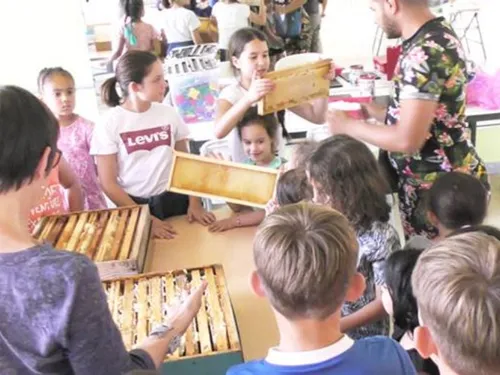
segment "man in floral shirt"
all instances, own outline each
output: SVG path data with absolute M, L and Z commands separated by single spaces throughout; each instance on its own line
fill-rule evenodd
M 488 178 L 483 161 L 479 157 L 469 139 L 465 119 L 465 99 L 467 76 L 462 46 L 451 26 L 442 18 L 435 18 L 428 6 L 428 0 L 371 0 L 371 7 L 374 11 L 379 25 L 383 28 L 389 38 L 403 38 L 402 52 L 393 78 L 394 90 L 387 109 L 374 104 L 366 105 L 366 114 L 389 126 L 376 126 L 363 121 L 349 120 L 342 112 L 330 112 L 328 121 L 332 133 L 344 133 L 375 145 L 389 152 L 389 169 L 393 169 L 398 185 L 401 217 L 406 238 L 420 233 L 432 238 L 437 234 L 436 228 L 429 223 L 426 216 L 425 194 L 439 174 L 451 171 L 459 171 L 477 176 L 489 190 Z

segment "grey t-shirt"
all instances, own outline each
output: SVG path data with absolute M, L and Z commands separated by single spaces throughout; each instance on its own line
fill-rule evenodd
M 126 351 L 120 333 L 112 319 L 96 267 L 87 257 L 64 251 L 57 251 L 47 244 L 12 253 L 0 253 L 0 375 L 59 374 L 79 374 L 106 375 L 123 374 L 135 369 L 154 369 L 154 364 L 148 354 L 141 350 Z
M 307 0 L 303 7 L 309 15 L 316 14 L 317 14 L 320 12 L 320 8 L 319 7 L 320 1 L 318 0 Z

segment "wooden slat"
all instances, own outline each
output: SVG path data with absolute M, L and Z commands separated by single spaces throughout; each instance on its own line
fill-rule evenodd
M 84 231 L 80 237 L 80 241 L 77 247 L 77 251 L 82 254 L 87 254 L 87 253 L 96 233 L 96 227 L 95 223 L 99 214 L 92 212 L 89 217 L 88 222 L 84 226 Z
M 63 217 L 59 217 L 61 218 L 57 218 L 56 222 L 53 226 L 49 234 L 46 238 L 46 241 L 53 245 L 57 242 L 57 240 L 61 234 L 63 229 L 66 222 L 66 219 Z
M 124 235 L 124 233 L 130 212 L 127 210 L 123 210 L 119 212 L 120 217 L 117 230 L 116 231 L 114 240 L 111 251 L 110 258 L 111 260 L 115 260 L 118 259 L 118 255 L 120 248 Z
M 274 81 L 274 87 L 273 91 L 266 95 L 258 104 L 258 111 L 260 115 L 272 113 L 302 104 L 316 98 L 323 97 L 327 98 L 329 94 L 329 81 L 325 78 L 330 68 L 331 60 L 327 59 L 316 62 L 305 64 L 295 67 L 276 71 L 265 74 L 262 78 Z
M 118 211 L 112 211 L 106 225 L 99 248 L 95 257 L 95 262 L 101 262 L 106 260 L 110 260 L 109 257 L 111 252 L 113 241 L 113 237 L 116 231 L 118 223 L 117 218 L 118 220 Z
M 134 303 L 134 282 L 131 280 L 124 280 L 124 300 L 122 314 L 122 325 L 121 330 L 123 339 L 126 347 L 129 351 L 133 347 L 134 343 L 134 334 L 135 328 L 133 323 L 134 311 L 133 307 Z
M 215 273 L 215 277 L 218 289 L 219 289 L 219 295 L 220 299 L 228 336 L 231 349 L 240 349 L 240 342 L 235 319 L 231 305 L 230 300 L 229 294 L 226 287 L 226 282 L 224 272 L 222 266 L 218 265 L 214 265 Z
M 264 208 L 273 195 L 278 177 L 278 171 L 273 169 L 257 167 L 179 152 L 175 152 L 171 175 L 167 188 L 168 191 L 206 198 L 212 198 L 223 199 L 227 202 L 260 208 Z
M 135 207 L 137 208 L 132 209 L 127 226 L 124 237 L 123 242 L 119 253 L 118 260 L 124 260 L 128 259 L 133 238 L 140 210 L 140 207 Z
M 199 346 L 197 342 L 195 342 L 194 332 L 196 331 L 196 319 L 193 319 L 193 321 L 188 327 L 184 336 L 184 343 L 180 350 L 181 354 L 187 355 L 191 355 L 199 353 Z M 182 273 L 176 276 L 175 281 L 176 279 L 176 284 L 178 288 L 181 292 L 188 290 L 187 279 L 187 274 Z
M 120 287 L 120 283 L 118 282 L 112 282 L 110 285 L 108 292 L 108 306 L 111 313 L 114 318 L 116 318 L 116 309 L 118 305 L 119 291 Z
M 107 219 L 108 221 L 109 212 L 103 212 L 99 214 L 99 218 L 96 223 L 97 226 L 95 235 L 86 253 L 89 258 L 94 260 L 96 256 L 99 249 L 99 245 L 101 242 L 102 236 L 106 227 Z
M 208 301 L 209 308 L 207 310 L 210 317 L 212 337 L 216 351 L 224 351 L 228 349 L 227 329 L 226 329 L 224 321 L 224 315 L 219 300 L 217 286 L 212 268 L 205 268 L 205 278 L 207 282 L 207 294 L 206 298 Z
M 69 216 L 69 219 L 64 227 L 63 231 L 60 237 L 55 246 L 58 249 L 67 249 L 67 245 L 70 239 L 78 220 L 78 216 L 75 214 Z
M 164 323 L 162 313 L 162 292 L 161 277 L 154 277 L 149 279 L 149 295 L 151 306 L 151 316 L 149 320 L 149 332 L 156 326 Z
M 45 241 L 45 240 L 49 234 L 53 227 L 56 222 L 57 218 L 57 217 L 52 216 L 48 218 L 46 222 L 45 227 L 42 232 L 39 239 L 41 241 Z
M 197 315 L 198 329 L 200 345 L 201 349 L 201 353 L 208 353 L 212 352 L 212 347 L 209 329 L 209 325 L 208 320 L 206 309 L 206 302 L 205 297 L 202 297 L 202 304 L 200 309 Z M 191 273 L 192 279 L 191 283 L 192 287 L 196 288 L 201 285 L 201 276 L 199 270 L 193 270 Z
M 148 279 L 140 279 L 137 285 L 138 291 L 138 295 L 137 302 L 139 310 L 138 309 L 137 334 L 137 342 L 142 342 L 148 335 L 148 294 L 147 290 L 148 284 Z
M 79 217 L 75 228 L 73 232 L 67 245 L 66 249 L 70 251 L 75 251 L 81 234 L 83 231 L 85 224 L 87 221 L 89 214 L 87 213 L 82 213 Z

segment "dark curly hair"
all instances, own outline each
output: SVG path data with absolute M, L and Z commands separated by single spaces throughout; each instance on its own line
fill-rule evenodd
M 391 208 L 386 199 L 386 193 L 389 189 L 386 181 L 382 175 L 375 157 L 365 144 L 347 135 L 336 135 L 321 142 L 309 159 L 307 166 L 309 176 L 321 197 L 333 207 L 343 213 L 349 220 L 356 230 L 368 230 L 375 221 L 388 222 Z
M 409 248 L 392 253 L 388 258 L 386 262 L 385 269 L 386 286 L 390 295 L 392 300 L 394 323 L 400 328 L 406 332 L 412 332 L 419 325 L 418 316 L 418 311 L 417 302 L 413 294 L 411 279 L 412 273 L 417 261 L 423 250 Z

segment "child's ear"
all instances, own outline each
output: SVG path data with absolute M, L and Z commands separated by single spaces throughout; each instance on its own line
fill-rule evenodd
M 437 356 L 438 354 L 437 348 L 428 327 L 424 326 L 419 326 L 414 330 L 413 337 L 414 345 L 415 343 L 415 348 L 422 357 L 426 359 L 431 357 Z
M 357 272 L 352 276 L 346 295 L 345 300 L 349 302 L 354 302 L 358 300 L 363 294 L 365 290 L 366 286 L 365 278 L 364 277 L 361 273 Z
M 437 227 L 439 223 L 439 222 L 436 215 L 433 212 L 429 211 L 427 213 L 427 217 L 429 221 L 433 226 Z
M 251 281 L 250 279 L 252 291 L 259 297 L 265 297 L 266 295 L 265 291 L 263 287 L 262 282 L 259 275 L 258 275 L 257 271 L 253 270 L 251 274 Z
M 240 69 L 239 59 L 234 56 L 231 57 L 231 62 L 234 67 L 238 69 Z
M 140 91 L 141 87 L 140 87 L 141 85 L 135 82 L 131 82 L 129 85 L 128 90 L 130 92 L 136 92 Z

